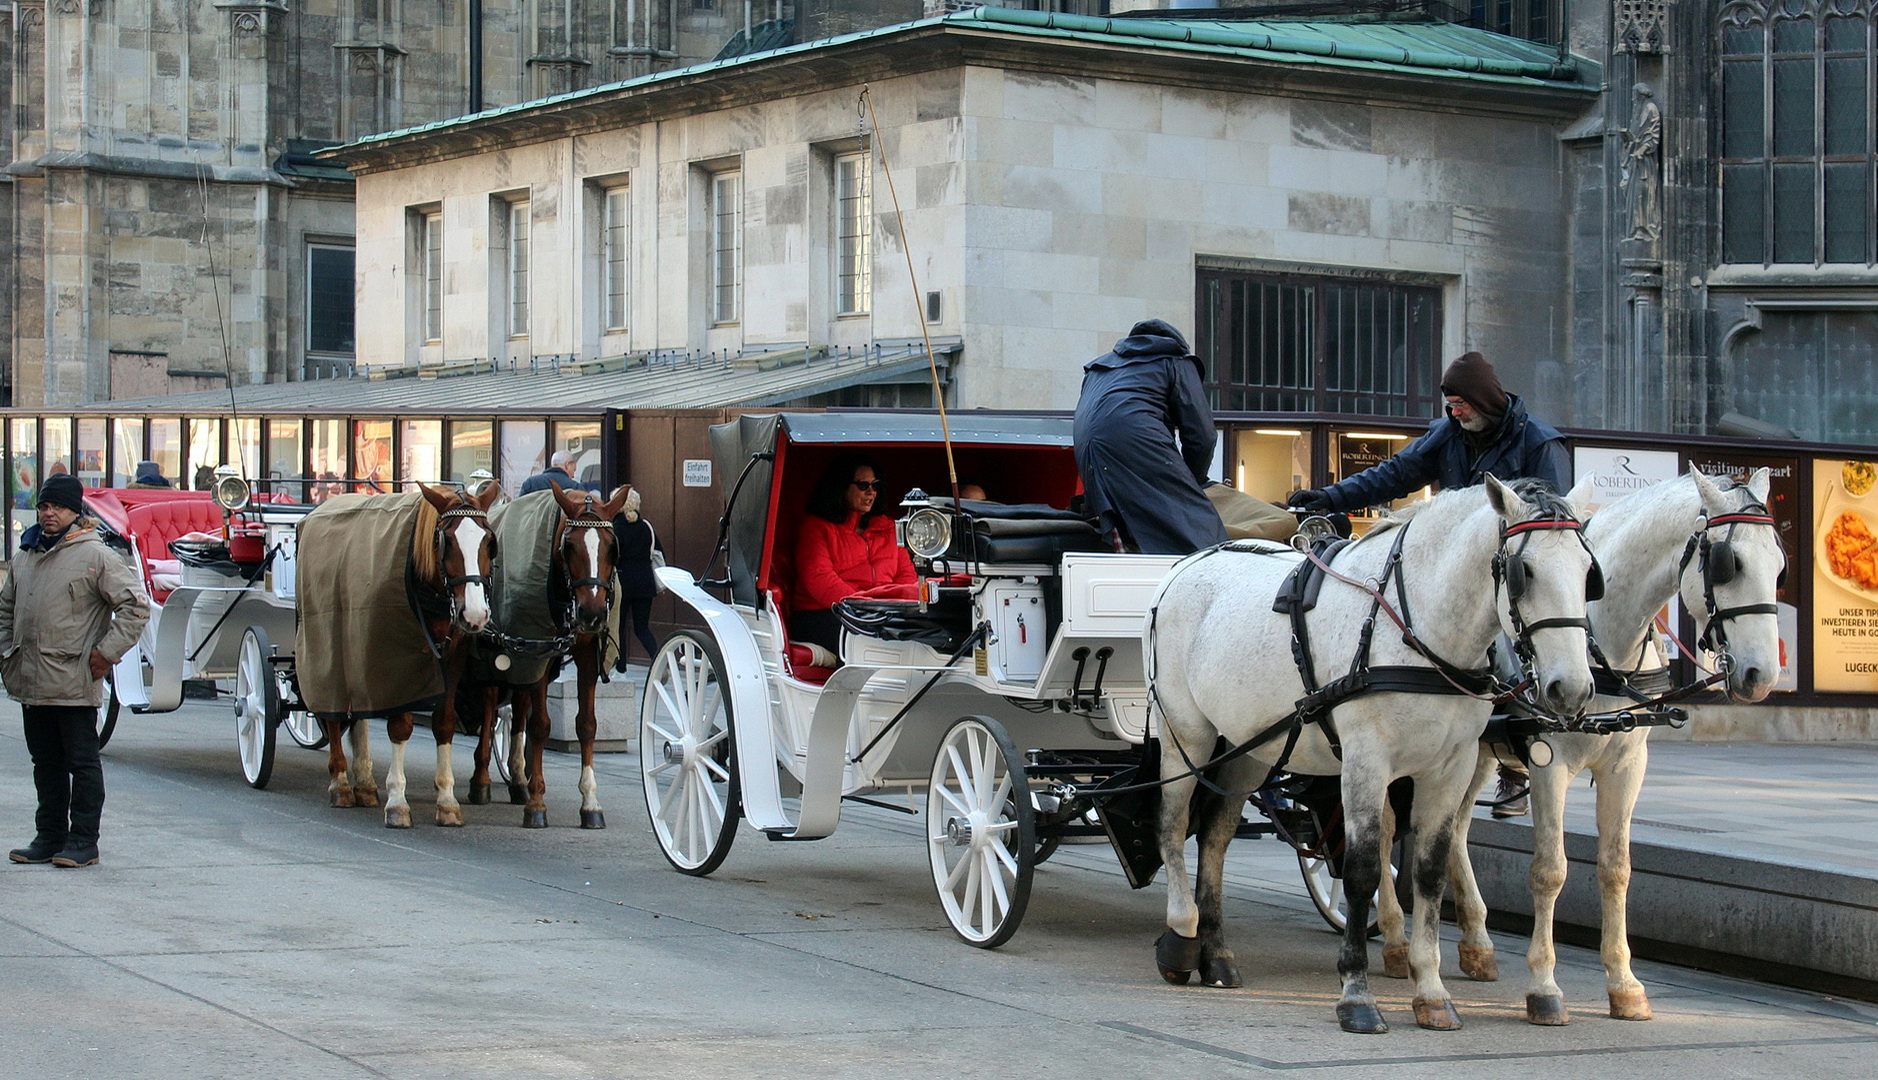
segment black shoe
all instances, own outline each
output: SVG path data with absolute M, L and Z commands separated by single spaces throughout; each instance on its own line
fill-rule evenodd
M 1525 816 L 1529 811 L 1528 781 L 1516 774 L 1509 775 L 1503 772 L 1499 779 L 1494 802 L 1490 815 L 1495 818 L 1509 818 Z
M 48 864 L 62 848 L 64 844 L 45 844 L 35 841 L 27 846 L 11 850 L 8 855 L 10 862 L 21 864 Z
M 69 846 L 50 859 L 53 866 L 61 868 L 73 868 L 97 865 L 99 861 L 99 853 L 96 844 L 80 846 L 76 845 Z

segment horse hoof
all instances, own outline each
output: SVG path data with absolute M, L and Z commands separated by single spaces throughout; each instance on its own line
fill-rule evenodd
M 1243 986 L 1242 978 L 1230 960 L 1221 958 L 1215 958 L 1204 962 L 1202 973 L 1202 984 L 1209 987 L 1220 988 L 1238 988 Z
M 354 798 L 350 792 L 335 792 L 329 793 L 329 803 L 332 808 L 350 808 L 354 806 Z
M 1397 979 L 1406 979 L 1410 977 L 1409 948 L 1405 945 L 1400 946 L 1388 946 L 1383 949 L 1383 974 L 1387 977 Z
M 1450 1031 L 1458 1030 L 1463 1026 L 1451 1000 L 1431 1001 L 1417 997 L 1413 1002 L 1413 1008 L 1417 1024 L 1422 1028 L 1431 1030 Z
M 439 809 L 436 816 L 436 824 L 440 827 L 461 827 L 465 824 L 460 810 L 456 809 L 445 810 Z
M 1340 1027 L 1347 1032 L 1362 1034 L 1378 1034 L 1387 1033 L 1389 1029 L 1379 1010 L 1373 1003 L 1339 1001 L 1336 1010 Z
M 356 792 L 354 805 L 366 808 L 372 808 L 379 806 L 379 799 L 376 791 Z
M 387 809 L 385 813 L 385 827 L 390 828 L 409 829 L 412 824 L 409 809 L 405 807 L 393 807 Z
M 468 794 L 468 803 L 475 805 L 489 805 L 492 800 L 492 784 L 471 784 Z
M 528 800 L 527 788 L 522 785 L 508 784 L 509 800 L 512 805 L 525 805 Z
M 1636 1021 L 1652 1020 L 1653 1014 L 1646 992 L 1640 989 L 1635 991 L 1610 994 L 1610 1017 L 1614 1019 Z
M 1564 1026 L 1569 1023 L 1570 1017 L 1559 995 L 1542 995 L 1528 994 L 1526 1000 L 1528 1023 L 1543 1026 Z
M 581 810 L 580 815 L 580 827 L 584 829 L 604 829 L 606 825 L 603 811 L 593 810 Z
M 1187 938 L 1168 929 L 1156 940 L 1155 947 L 1157 964 L 1164 978 L 1176 985 L 1185 985 L 1191 973 L 1200 967 L 1202 950 L 1198 938 Z
M 1489 982 L 1498 981 L 1497 961 L 1492 946 L 1471 946 L 1463 943 L 1459 947 L 1459 965 L 1463 973 L 1475 981 Z
M 548 827 L 545 810 L 524 810 L 522 826 L 528 829 L 544 829 Z

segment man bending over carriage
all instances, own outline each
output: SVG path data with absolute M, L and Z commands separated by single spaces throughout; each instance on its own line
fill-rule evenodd
M 1074 421 L 1074 453 L 1089 510 L 1101 516 L 1104 526 L 1115 531 L 1126 549 L 1143 553 L 1188 554 L 1228 540 L 1219 514 L 1204 493 L 1218 436 L 1201 378 L 1201 364 L 1177 329 L 1160 319 L 1137 322 L 1109 353 L 1088 362 Z
M 1325 488 L 1301 490 L 1292 496 L 1291 507 L 1316 513 L 1345 512 L 1386 504 L 1433 483 L 1444 490 L 1478 485 L 1489 472 L 1504 482 L 1527 477 L 1547 481 L 1561 494 L 1571 487 L 1569 461 L 1562 435 L 1554 427 L 1529 416 L 1520 396 L 1504 391 L 1493 365 L 1477 352 L 1468 352 L 1452 363 L 1442 377 L 1441 387 L 1446 398 L 1445 415 L 1432 421 L 1427 432 L 1387 460 Z M 1494 813 L 1495 817 L 1517 817 L 1528 810 L 1524 796 L 1515 797 L 1526 782 L 1523 775 L 1502 765 Z

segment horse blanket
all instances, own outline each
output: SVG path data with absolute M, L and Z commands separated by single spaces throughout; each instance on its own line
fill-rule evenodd
M 567 594 L 551 587 L 555 531 L 561 512 L 551 489 L 528 493 L 491 511 L 489 519 L 496 539 L 498 556 L 493 571 L 492 624 L 511 638 L 550 641 L 565 632 Z M 494 667 L 495 649 L 479 643 L 474 675 L 478 681 L 530 686 L 544 677 L 560 657 L 510 654 L 510 665 L 505 672 Z M 602 655 L 603 670 L 609 669 L 618 647 L 620 610 L 617 575 L 614 577 L 614 602 L 609 613 L 609 639 Z
M 298 622 L 294 663 L 303 702 L 315 714 L 387 714 L 420 705 L 443 692 L 442 674 L 407 590 L 407 576 L 422 494 L 335 495 L 306 516 L 299 527 L 296 602 Z

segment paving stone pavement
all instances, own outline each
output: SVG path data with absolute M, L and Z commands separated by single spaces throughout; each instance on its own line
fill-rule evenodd
M 1602 972 L 1594 952 L 1563 948 L 1560 979 L 1578 1019 L 1562 1030 L 1527 1026 L 1517 961 L 1498 984 L 1471 983 L 1455 973 L 1451 939 L 1444 971 L 1468 1027 L 1454 1034 L 1415 1029 L 1404 983 L 1376 980 L 1391 1035 L 1365 1039 L 1335 1028 L 1336 944 L 1304 896 L 1293 855 L 1274 841 L 1240 842 L 1229 859 L 1227 921 L 1248 985 L 1237 991 L 1165 986 L 1154 971 L 1150 944 L 1161 928 L 1162 889 L 1129 890 L 1106 847 L 1068 845 L 1040 870 L 1025 925 L 1002 950 L 973 950 L 954 939 L 933 901 L 919 818 L 851 805 L 836 836 L 814 844 L 765 843 L 745 829 L 724 866 L 708 880 L 672 873 L 650 843 L 633 754 L 605 755 L 597 766 L 609 828 L 577 830 L 574 759 L 548 755 L 550 830 L 521 830 L 518 806 L 469 806 L 464 829 L 431 826 L 429 737 L 414 739 L 408 761 L 416 829 L 384 830 L 377 811 L 326 807 L 324 755 L 283 745 L 270 787 L 253 791 L 240 778 L 228 705 L 191 703 L 172 715 L 125 717 L 105 758 L 109 791 L 100 868 L 0 867 L 1 1079 L 18 1080 L 168 1078 L 787 1077 L 995 1077 L 1048 1072 L 1084 1077 L 1295 1072 L 1340 1077 L 1530 1077 L 1869 1076 L 1878 1046 L 1878 1006 L 1650 962 L 1638 965 L 1658 1010 L 1655 1022 L 1621 1023 L 1601 1016 Z M 1641 814 L 1668 823 L 1739 831 L 1774 847 L 1768 814 L 1799 835 L 1822 806 L 1857 813 L 1864 748 L 1829 753 L 1831 771 L 1783 748 L 1664 747 Z M 34 804 L 16 706 L 0 703 L 0 835 L 25 840 Z M 1759 816 L 1740 793 L 1764 794 L 1758 751 L 1768 750 L 1813 802 L 1769 799 Z M 1524 950 L 1522 938 L 1495 935 L 1509 957 Z M 468 776 L 468 753 L 457 752 L 458 785 Z M 1704 784 L 1733 804 L 1710 807 Z

